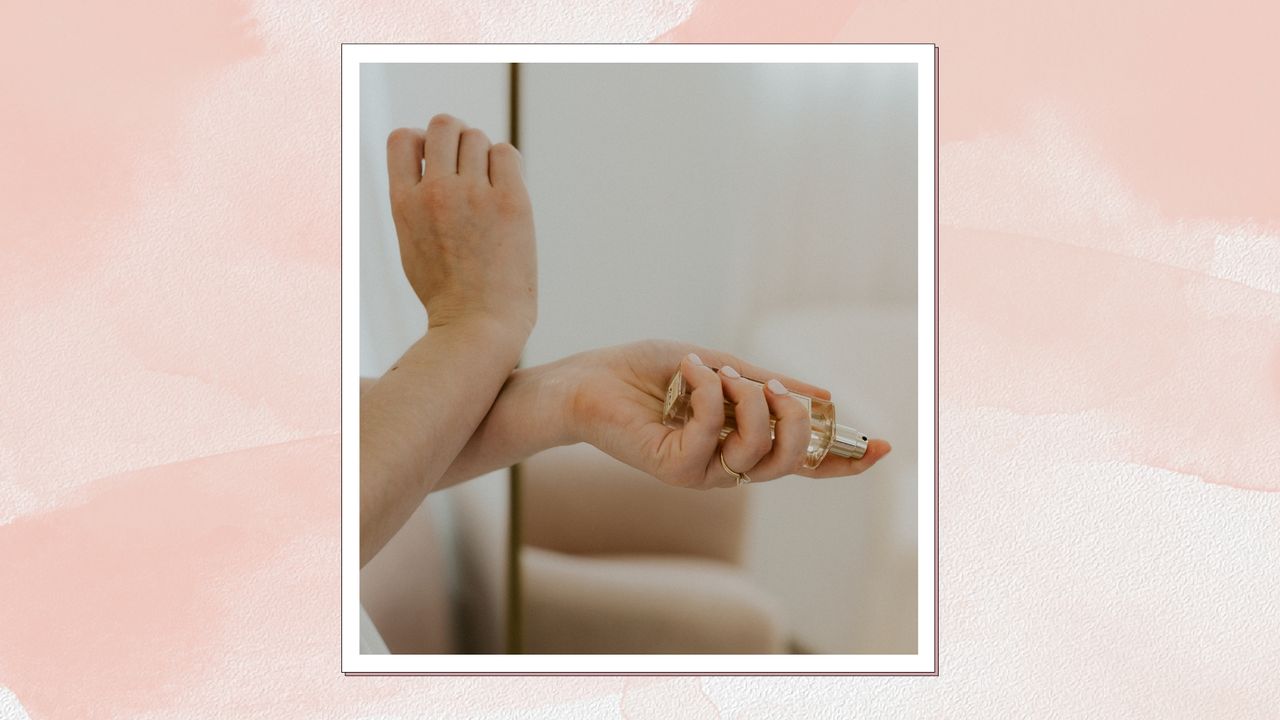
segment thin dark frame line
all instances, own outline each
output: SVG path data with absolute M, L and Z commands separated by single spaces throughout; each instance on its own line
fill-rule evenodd
M 934 88 L 934 224 L 933 233 L 934 255 L 933 281 L 934 285 L 934 430 L 934 548 L 934 669 L 931 676 L 940 675 L 940 507 L 939 495 L 940 453 L 939 427 L 940 407 L 940 352 L 939 347 L 940 325 L 940 300 L 939 296 L 940 274 L 940 219 L 939 215 L 940 167 L 940 78 L 940 49 L 935 43 L 933 80 Z

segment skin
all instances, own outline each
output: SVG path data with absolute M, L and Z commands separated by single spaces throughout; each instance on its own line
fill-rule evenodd
M 572 386 L 570 407 L 565 412 L 572 440 L 589 442 L 619 460 L 672 485 L 700 489 L 736 486 L 736 478 L 724 472 L 718 457 L 725 399 L 733 404 L 739 428 L 727 436 L 722 445 L 726 463 L 735 470 L 748 473 L 754 483 L 794 474 L 817 478 L 858 474 L 871 466 L 891 450 L 886 440 L 872 440 L 863 459 L 853 460 L 828 455 L 816 470 L 801 467 L 809 437 L 809 415 L 801 401 L 787 395 L 775 394 L 744 379 L 729 377 L 728 368 L 748 377 L 779 380 L 785 388 L 824 399 L 831 399 L 828 391 L 760 367 L 724 352 L 677 342 L 652 340 L 591 351 L 564 359 L 554 371 Z M 692 387 L 693 419 L 678 431 L 660 423 L 663 400 L 671 374 L 677 366 Z M 768 420 L 771 413 L 778 418 L 775 441 L 770 439 Z
M 517 151 L 507 143 L 492 144 L 479 129 L 469 129 L 456 118 L 441 114 L 431 120 L 426 130 L 398 129 L 389 135 L 387 148 L 391 203 L 405 274 L 428 314 L 428 330 L 361 399 L 361 565 L 367 562 L 394 535 L 454 461 L 484 417 L 515 365 L 536 319 L 536 267 L 532 213 Z
M 865 471 L 891 450 L 886 440 L 873 439 L 859 461 L 828 455 L 816 470 L 802 468 L 809 432 L 808 412 L 789 390 L 829 400 L 827 391 L 715 350 L 672 341 L 650 340 L 584 352 L 541 366 L 516 369 L 521 351 L 536 320 L 536 271 L 533 219 L 518 152 L 507 143 L 492 144 L 478 131 L 447 115 L 433 117 L 426 130 L 399 129 L 387 139 L 392 206 L 405 273 L 428 314 L 428 332 L 381 379 L 361 381 L 361 566 L 386 544 L 428 493 L 509 465 L 547 448 L 584 441 L 670 485 L 699 489 L 734 487 L 738 482 L 720 466 L 720 451 L 729 467 L 760 483 L 791 474 L 819 478 L 853 475 Z M 680 430 L 660 423 L 667 382 L 677 367 L 692 388 L 693 418 Z M 733 403 L 738 429 L 719 441 L 725 400 Z M 778 393 L 745 380 L 743 376 L 780 382 Z M 769 432 L 769 415 L 777 418 L 773 439 Z

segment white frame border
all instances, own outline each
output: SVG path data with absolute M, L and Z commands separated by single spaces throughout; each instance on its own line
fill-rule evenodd
M 479 44 L 429 45 L 407 44 L 343 44 L 342 51 L 342 462 L 342 672 L 366 674 L 783 674 L 937 674 L 936 419 L 936 216 L 935 46 L 918 44 L 844 45 L 765 44 L 523 45 Z M 362 63 L 905 63 L 918 65 L 918 396 L 920 485 L 918 489 L 918 646 L 916 655 L 361 655 L 359 591 L 359 204 L 359 68 Z

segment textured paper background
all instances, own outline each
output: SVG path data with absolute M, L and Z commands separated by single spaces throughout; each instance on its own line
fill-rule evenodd
M 0 361 L 0 718 L 189 717 L 769 717 L 1089 715 L 1136 717 L 1274 717 L 1280 702 L 1280 492 L 1280 231 L 1277 221 L 1280 110 L 1269 47 L 1280 16 L 1271 4 L 875 1 L 846 3 L 763 0 L 387 3 L 366 9 L 348 5 L 219 2 L 188 7 L 128 1 L 103 5 L 23 4 L 6 12 L 0 186 L 0 313 L 6 346 Z M 343 678 L 338 673 L 339 43 L 343 41 L 925 41 L 941 46 L 941 676 L 937 678 Z

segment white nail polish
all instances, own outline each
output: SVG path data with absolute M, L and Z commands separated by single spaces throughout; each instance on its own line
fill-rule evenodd
M 741 377 L 740 373 L 732 367 L 728 365 L 721 366 L 721 371 L 725 376 L 736 379 Z
M 689 353 L 688 358 L 693 364 L 698 365 L 702 365 L 703 363 L 700 357 L 695 353 Z
M 811 469 L 816 468 L 828 453 L 841 457 L 858 459 L 863 456 L 867 448 L 867 436 L 852 428 L 836 423 L 835 406 L 832 402 L 808 396 L 798 392 L 789 392 L 775 378 L 766 383 L 750 378 L 742 378 L 760 387 L 766 386 L 776 395 L 787 395 L 802 402 L 809 411 L 811 434 L 805 456 L 804 467 Z M 675 429 L 683 427 L 692 416 L 692 389 L 678 370 L 669 383 L 663 408 L 662 421 L 665 426 Z M 721 441 L 736 428 L 736 418 L 733 404 L 725 401 L 724 408 L 725 421 L 720 433 Z M 777 417 L 771 417 L 770 432 L 772 438 Z

